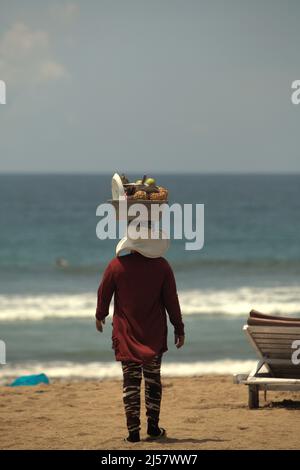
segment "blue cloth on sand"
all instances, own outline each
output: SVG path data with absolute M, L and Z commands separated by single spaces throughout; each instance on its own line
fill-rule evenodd
M 48 384 L 49 384 L 49 380 L 47 376 L 43 373 L 39 374 L 23 376 L 19 377 L 13 381 L 13 382 L 9 385 L 13 387 L 16 386 L 28 386 L 37 385 L 41 383 Z

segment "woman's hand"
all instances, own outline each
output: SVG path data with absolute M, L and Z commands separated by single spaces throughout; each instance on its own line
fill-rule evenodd
M 103 332 L 103 326 L 105 323 L 105 319 L 100 320 L 96 319 L 96 328 L 99 332 Z
M 176 348 L 180 348 L 184 345 L 185 337 L 185 336 L 176 335 L 175 333 L 175 342 Z

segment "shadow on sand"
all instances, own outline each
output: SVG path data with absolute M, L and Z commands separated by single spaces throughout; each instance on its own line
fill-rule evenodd
M 300 408 L 300 401 L 296 401 L 288 399 L 284 399 L 284 400 L 276 402 L 271 402 L 266 404 L 265 407 L 268 408 L 283 408 L 299 410 Z
M 165 437 L 165 438 L 153 441 L 149 440 L 146 439 L 147 442 L 158 442 L 163 445 L 167 444 L 184 443 L 188 443 L 203 444 L 209 442 L 223 442 L 227 441 L 226 439 L 210 438 L 205 439 L 185 438 L 182 439 L 178 438 Z

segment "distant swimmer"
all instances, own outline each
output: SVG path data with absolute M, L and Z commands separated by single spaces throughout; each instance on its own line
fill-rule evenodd
M 64 258 L 60 257 L 61 258 L 57 258 L 55 263 L 57 267 L 64 268 L 68 267 L 69 266 L 69 262 Z

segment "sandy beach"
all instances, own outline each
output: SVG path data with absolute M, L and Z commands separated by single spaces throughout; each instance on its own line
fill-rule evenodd
M 247 406 L 247 387 L 234 385 L 230 376 L 203 376 L 186 378 L 163 378 L 163 396 L 161 418 L 161 425 L 168 430 L 168 437 L 162 442 L 146 442 L 144 404 L 142 399 L 142 442 L 130 445 L 122 440 L 126 434 L 125 421 L 121 397 L 121 380 L 57 382 L 33 387 L 1 387 L 1 449 L 161 449 L 299 449 L 300 418 L 299 394 L 278 392 L 268 393 L 267 404 L 261 396 L 261 408 L 257 410 L 249 410 Z

